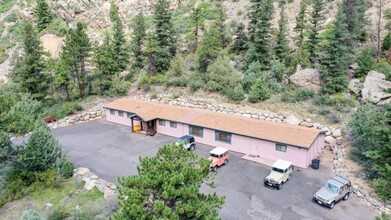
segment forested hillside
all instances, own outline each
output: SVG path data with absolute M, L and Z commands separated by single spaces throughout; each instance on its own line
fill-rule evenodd
M 2 136 L 22 135 L 32 131 L 43 117 L 50 116 L 61 118 L 83 108 L 81 104 L 97 97 L 116 97 L 129 95 L 129 91 L 144 91 L 155 97 L 171 88 L 180 88 L 181 94 L 190 95 L 200 91 L 204 94 L 218 94 L 224 102 L 261 107 L 276 103 L 293 111 L 300 109 L 308 114 L 319 116 L 329 124 L 349 122 L 345 130 L 353 145 L 351 158 L 363 166 L 367 178 L 383 201 L 389 201 L 391 197 L 391 140 L 390 121 L 391 81 L 391 2 L 384 0 L 343 0 L 337 1 L 315 0 L 221 0 L 199 1 L 194 0 L 116 1 L 109 2 L 98 0 L 88 1 L 0 0 L 0 129 Z

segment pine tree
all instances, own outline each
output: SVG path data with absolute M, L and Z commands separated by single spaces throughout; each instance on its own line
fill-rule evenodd
M 114 215 L 114 219 L 120 220 L 125 219 L 218 219 L 220 210 L 224 202 L 224 198 L 220 197 L 215 193 L 206 195 L 200 192 L 201 185 L 210 186 L 214 178 L 210 176 L 210 162 L 206 159 L 198 157 L 193 151 L 188 151 L 181 145 L 176 146 L 172 144 L 159 149 L 155 157 L 144 158 L 140 158 L 140 164 L 137 168 L 139 174 L 119 179 L 119 210 Z
M 323 12 L 325 7 L 325 3 L 324 0 L 313 0 L 313 7 L 310 19 L 310 27 L 308 40 L 306 42 L 308 47 L 308 51 L 310 55 L 310 58 L 313 64 L 317 61 L 317 48 L 319 44 L 320 40 L 319 33 L 322 27 L 322 25 L 324 21 L 324 17 Z
M 37 34 L 32 24 L 28 23 L 23 26 L 22 33 L 22 46 L 24 54 L 17 62 L 12 71 L 10 75 L 12 80 L 19 86 L 22 91 L 30 93 L 33 98 L 40 100 L 44 98 L 48 93 L 48 76 L 44 72 L 44 68 L 45 68 L 43 56 L 44 52 Z
M 129 61 L 129 55 L 128 46 L 127 46 L 124 32 L 123 28 L 123 24 L 119 15 L 118 8 L 118 7 L 113 1 L 111 4 L 110 15 L 113 26 L 112 25 L 113 39 L 113 56 L 116 63 L 116 67 L 117 67 L 116 71 L 121 72 L 125 70 Z
M 287 38 L 287 19 L 285 16 L 285 12 L 284 7 L 283 5 L 280 11 L 280 19 L 278 23 L 278 30 L 276 38 L 277 38 L 276 41 L 275 54 L 280 61 L 284 62 L 284 61 L 290 50 L 289 46 L 289 42 Z
M 54 72 L 55 76 L 54 77 L 54 81 L 55 87 L 59 89 L 60 90 L 64 90 L 66 95 L 66 100 L 69 101 L 71 100 L 70 93 L 70 92 L 72 85 L 72 79 L 70 73 L 67 69 L 67 66 L 64 59 L 63 61 L 61 58 L 54 61 L 55 65 L 54 66 Z
M 304 33 L 306 26 L 307 19 L 306 16 L 307 4 L 305 0 L 301 0 L 300 4 L 300 8 L 298 16 L 296 18 L 296 26 L 294 27 L 294 31 L 295 31 L 297 35 L 296 36 L 294 39 L 296 44 L 296 47 L 300 48 L 302 46 L 304 38 Z
M 242 82 L 243 88 L 246 92 L 249 92 L 252 86 L 253 86 L 257 79 L 261 77 L 262 75 L 262 66 L 258 63 L 260 62 L 254 62 L 250 64 L 244 75 L 244 78 Z
M 249 40 L 250 42 L 254 42 L 256 37 L 256 32 L 259 19 L 259 14 L 262 9 L 262 1 L 264 0 L 250 0 L 250 5 L 251 5 L 249 9 L 250 10 L 248 15 L 249 19 L 248 31 L 249 35 Z
M 274 8 L 272 0 L 253 0 L 251 6 L 252 10 L 251 10 L 249 15 L 250 19 L 249 28 L 249 33 L 250 37 L 249 44 L 249 48 L 246 54 L 246 67 L 253 62 L 259 61 L 264 69 L 268 69 L 271 56 L 271 44 L 270 39 L 271 25 L 271 21 L 273 17 Z
M 221 49 L 219 34 L 218 30 L 216 29 L 213 26 L 207 30 L 203 37 L 199 47 L 198 48 L 196 52 L 197 57 L 197 61 L 199 70 L 201 73 L 205 73 L 208 67 L 218 56 Z
M 90 41 L 86 32 L 86 28 L 84 24 L 78 21 L 75 28 L 69 30 L 64 42 L 64 45 L 62 50 L 61 57 L 71 74 L 74 82 L 78 87 L 80 96 L 82 99 L 85 95 L 85 91 L 88 83 L 87 84 L 86 60 L 89 56 L 92 49 L 91 46 Z
M 145 53 L 147 57 L 148 61 L 146 64 L 147 66 L 147 70 L 148 74 L 155 74 L 158 72 L 157 65 L 158 54 L 159 46 L 157 41 L 155 37 L 152 33 L 148 33 L 147 38 L 146 44 Z
M 48 24 L 50 24 L 53 18 L 53 15 L 48 4 L 45 0 L 37 0 L 37 4 L 35 8 L 34 9 L 34 14 L 36 17 L 36 25 L 39 31 L 41 31 L 46 28 Z
M 370 22 L 366 13 L 367 10 L 370 6 L 370 2 L 367 0 L 343 0 L 342 3 L 343 10 L 346 18 L 346 27 L 348 31 L 349 35 L 348 42 L 349 46 L 353 45 L 354 42 L 360 41 L 364 41 L 367 36 L 368 32 L 367 26 L 371 23 Z
M 193 8 L 191 13 L 190 16 L 191 23 L 194 29 L 193 32 L 195 42 L 193 43 L 195 44 L 191 46 L 192 51 L 197 50 L 199 42 L 200 32 L 201 30 L 204 26 L 205 14 L 203 8 L 199 7 L 194 7 L 196 8 Z
M 112 84 L 112 79 L 113 77 L 116 73 L 117 68 L 115 58 L 112 56 L 114 52 L 114 48 L 112 45 L 112 41 L 109 35 L 107 33 L 102 44 L 95 47 L 95 50 L 93 59 L 94 65 L 95 63 L 97 77 L 97 81 L 99 88 L 99 94 L 102 95 L 106 92 L 105 91 L 109 90 Z
M 345 44 L 348 35 L 346 27 L 346 18 L 343 11 L 342 7 L 340 6 L 334 22 L 330 32 L 326 39 L 328 43 L 324 49 L 324 51 L 321 55 L 321 74 L 324 84 L 322 89 L 323 93 L 332 94 L 345 91 L 347 88 L 348 81 L 346 72 L 348 67 L 347 54 L 347 48 Z
M 144 16 L 142 12 L 139 12 L 137 16 L 135 18 L 133 23 L 134 23 L 133 31 L 132 35 L 131 46 L 132 54 L 133 52 L 134 62 L 133 67 L 134 67 L 139 70 L 143 68 L 145 61 L 145 55 L 143 49 L 144 44 L 146 37 L 146 33 L 145 20 Z
M 236 36 L 233 43 L 232 50 L 237 54 L 238 54 L 246 50 L 247 49 L 247 45 L 246 44 L 248 40 L 248 39 L 247 35 L 245 31 L 245 27 L 243 23 L 240 23 L 237 27 L 235 33 Z
M 158 54 L 156 61 L 156 68 L 158 72 L 162 72 L 166 71 L 169 67 L 170 61 L 176 53 L 175 34 L 173 28 L 172 19 L 172 15 L 169 9 L 170 4 L 168 0 L 158 0 L 155 6 L 154 18 L 155 28 L 155 32 L 156 40 L 158 44 L 159 48 L 157 52 Z
M 216 27 L 219 33 L 220 45 L 223 49 L 224 48 L 227 46 L 228 42 L 227 36 L 226 29 L 225 21 L 227 17 L 226 12 L 226 11 L 223 6 L 221 0 L 219 0 L 216 5 L 216 6 L 218 10 L 218 18 L 216 22 L 215 23 L 215 29 Z

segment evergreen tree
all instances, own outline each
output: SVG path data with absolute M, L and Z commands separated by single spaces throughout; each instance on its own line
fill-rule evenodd
M 246 52 L 252 54 L 246 54 L 246 64 L 247 66 L 253 62 L 259 61 L 264 69 L 268 69 L 271 55 L 271 45 L 270 41 L 271 23 L 273 16 L 274 9 L 272 0 L 262 0 L 258 1 L 252 1 L 251 8 L 253 8 L 250 14 L 250 20 L 249 29 L 250 39 L 249 44 L 250 42 L 249 50 Z
M 228 43 L 228 39 L 225 22 L 226 18 L 227 18 L 226 11 L 223 6 L 221 0 L 219 0 L 216 6 L 218 10 L 218 18 L 216 22 L 215 23 L 215 28 L 218 30 L 219 34 L 220 44 L 221 48 L 225 48 L 226 47 Z
M 254 62 L 250 64 L 248 68 L 245 72 L 244 78 L 242 82 L 243 88 L 246 92 L 249 92 L 252 86 L 253 86 L 257 79 L 261 77 L 262 75 L 262 67 L 259 62 Z
M 103 95 L 106 90 L 109 90 L 112 84 L 112 79 L 113 77 L 116 73 L 117 68 L 116 64 L 115 57 L 111 56 L 114 54 L 114 48 L 112 45 L 110 37 L 107 33 L 102 44 L 95 47 L 95 50 L 93 59 L 94 65 L 95 63 L 97 77 L 97 81 L 99 88 L 99 95 Z
M 89 39 L 86 32 L 86 28 L 84 24 L 78 21 L 75 28 L 69 30 L 64 42 L 64 44 L 61 55 L 61 58 L 64 62 L 73 79 L 74 83 L 77 84 L 79 90 L 79 94 L 82 99 L 85 95 L 85 91 L 88 84 L 87 82 L 86 61 L 89 56 L 92 49 Z
M 219 197 L 216 193 L 210 194 L 204 194 L 200 193 L 200 188 L 202 184 L 211 185 L 210 168 L 210 162 L 206 159 L 198 157 L 193 151 L 189 151 L 180 145 L 167 145 L 157 151 L 156 156 L 147 158 L 140 158 L 140 164 L 137 168 L 139 174 L 119 179 L 119 204 L 120 208 L 114 216 L 114 219 L 205 219 L 218 219 L 220 210 L 224 202 L 224 198 Z
M 243 23 L 240 23 L 237 27 L 235 33 L 236 37 L 234 40 L 234 42 L 232 48 L 233 51 L 238 54 L 246 50 L 247 48 L 246 44 L 248 40 L 247 35 L 245 31 L 245 27 Z
M 250 0 L 250 5 L 248 17 L 249 17 L 248 31 L 249 35 L 249 40 L 250 42 L 254 42 L 256 37 L 256 32 L 259 19 L 259 13 L 261 12 L 262 8 L 262 1 L 264 0 Z
M 218 56 L 221 49 L 220 45 L 219 36 L 219 32 L 213 26 L 207 30 L 203 37 L 199 47 L 198 48 L 196 52 L 197 58 L 198 67 L 200 71 L 200 72 L 205 73 L 208 67 Z
M 356 41 L 364 41 L 367 36 L 368 31 L 367 27 L 370 23 L 370 22 L 366 13 L 367 10 L 370 6 L 370 2 L 367 0 L 342 0 L 342 6 L 346 19 L 346 27 L 349 33 L 349 37 L 347 42 L 350 46 Z
M 324 0 L 313 0 L 313 7 L 310 19 L 310 25 L 309 36 L 307 41 L 308 51 L 309 52 L 312 63 L 316 63 L 314 62 L 317 61 L 317 51 L 316 51 L 320 41 L 319 33 L 322 27 L 322 25 L 324 21 L 324 17 L 323 12 L 325 7 L 325 3 Z
M 21 154 L 22 163 L 25 168 L 30 171 L 37 172 L 42 172 L 46 171 L 50 169 L 57 169 L 58 173 L 65 177 L 69 177 L 69 173 L 63 173 L 64 169 L 69 166 L 72 173 L 73 169 L 73 166 L 68 159 L 66 155 L 62 150 L 61 146 L 58 142 L 53 136 L 50 129 L 46 127 L 41 126 L 34 130 L 31 135 L 29 139 L 25 148 Z
M 169 9 L 170 4 L 168 0 L 158 0 L 155 6 L 154 18 L 155 28 L 155 32 L 156 40 L 158 44 L 158 49 L 157 53 L 158 53 L 156 61 L 156 68 L 158 72 L 162 72 L 166 71 L 169 67 L 170 61 L 176 53 L 175 34 L 173 30 L 172 15 Z
M 24 54 L 17 62 L 12 71 L 10 75 L 12 80 L 19 86 L 22 91 L 27 92 L 31 94 L 33 98 L 38 99 L 43 99 L 48 93 L 48 78 L 44 71 L 43 48 L 40 41 L 38 36 L 33 27 L 29 22 L 23 26 L 22 33 L 22 46 Z
M 346 17 L 345 17 L 341 6 L 340 6 L 336 16 L 332 27 L 330 33 L 326 38 L 328 43 L 324 49 L 324 51 L 321 55 L 321 75 L 323 79 L 324 83 L 322 90 L 324 93 L 331 94 L 345 91 L 347 89 L 348 81 L 346 72 L 348 67 L 347 54 L 347 48 L 345 44 L 347 38 L 346 23 Z
M 249 95 L 249 101 L 253 103 L 254 103 L 265 100 L 271 97 L 271 95 L 270 91 L 268 87 L 268 84 L 266 76 L 263 75 L 257 79 L 255 83 L 251 88 Z
M 301 0 L 300 4 L 300 8 L 298 16 L 296 18 L 296 25 L 293 30 L 295 31 L 297 35 L 296 36 L 294 39 L 297 47 L 299 48 L 302 46 L 304 38 L 304 33 L 306 26 L 307 19 L 306 17 L 307 5 L 306 0 Z
M 125 70 L 129 61 L 129 53 L 127 45 L 123 28 L 123 24 L 119 15 L 118 8 L 118 7 L 113 1 L 111 4 L 110 14 L 111 20 L 113 24 L 112 28 L 113 28 L 113 55 L 116 67 L 117 67 L 116 71 L 121 72 Z
M 47 27 L 51 22 L 53 18 L 53 15 L 48 4 L 45 0 L 37 0 L 37 4 L 35 8 L 34 9 L 34 14 L 36 17 L 36 25 L 39 31 L 41 31 Z
M 54 72 L 55 76 L 54 81 L 55 87 L 59 89 L 60 90 L 64 90 L 66 95 L 66 100 L 71 100 L 70 93 L 70 92 L 72 85 L 72 79 L 70 73 L 67 69 L 67 66 L 64 59 L 57 59 L 56 61 L 55 59 Z
M 287 19 L 285 16 L 285 12 L 284 7 L 283 5 L 280 11 L 280 19 L 278 23 L 278 30 L 276 38 L 277 38 L 276 41 L 275 54 L 280 61 L 284 62 L 284 61 L 290 50 L 289 46 L 289 42 L 287 38 Z
M 191 47 L 192 50 L 197 50 L 199 42 L 199 39 L 200 31 L 204 26 L 205 15 L 204 11 L 202 7 L 197 7 L 193 8 L 191 13 L 190 16 L 191 24 L 193 27 L 194 28 L 193 33 L 195 42 L 194 43 Z
M 147 38 L 145 52 L 146 55 L 148 60 L 147 65 L 147 70 L 148 74 L 155 74 L 158 72 L 157 65 L 158 54 L 159 46 L 157 41 L 155 37 L 152 33 L 147 34 Z
M 144 65 L 145 61 L 145 55 L 143 49 L 144 44 L 146 36 L 145 18 L 142 12 L 139 12 L 137 16 L 135 17 L 133 31 L 132 35 L 131 48 L 133 55 L 134 59 L 134 63 L 133 66 L 137 69 L 142 69 Z

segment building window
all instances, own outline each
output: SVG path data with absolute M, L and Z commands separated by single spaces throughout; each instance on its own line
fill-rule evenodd
M 121 117 L 124 117 L 124 112 L 122 111 L 118 111 L 118 115 Z
M 159 120 L 159 125 L 164 126 L 165 126 L 165 120 Z
M 230 144 L 231 144 L 231 133 L 224 132 L 220 131 L 215 131 L 215 140 L 218 141 L 224 142 Z
M 175 122 L 170 121 L 170 127 L 175 128 L 177 128 L 177 123 Z
M 193 126 L 189 126 L 189 134 L 192 135 L 200 137 L 203 137 L 203 128 L 201 127 Z
M 287 146 L 285 145 L 280 144 L 276 144 L 276 151 L 286 152 L 287 150 Z
M 115 115 L 115 110 L 111 109 L 110 108 L 110 113 L 111 115 Z

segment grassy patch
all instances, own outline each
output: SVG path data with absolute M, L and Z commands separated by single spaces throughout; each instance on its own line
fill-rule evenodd
M 61 19 L 56 18 L 54 19 L 53 19 L 51 23 L 46 27 L 45 32 L 51 33 L 56 35 L 59 36 L 64 36 L 66 33 L 68 29 L 68 28 L 65 23 L 60 20 Z
M 13 4 L 14 1 L 12 0 L 0 0 L 0 14 L 6 12 L 12 8 Z
M 290 103 L 294 103 L 302 101 L 305 101 L 314 97 L 315 96 L 315 92 L 316 91 L 302 88 L 297 88 L 290 86 L 288 88 L 284 90 L 282 95 L 281 97 L 281 101 Z
M 8 15 L 2 20 L 5 22 L 16 22 L 18 19 L 18 14 L 16 12 L 12 12 L 14 13 L 11 13 Z

